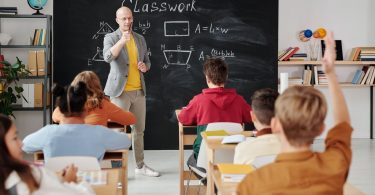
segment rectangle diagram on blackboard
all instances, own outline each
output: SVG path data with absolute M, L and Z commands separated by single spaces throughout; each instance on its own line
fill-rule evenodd
M 168 65 L 188 65 L 191 54 L 192 51 L 188 50 L 164 50 L 163 52 Z
M 190 34 L 190 32 L 189 21 L 165 21 L 164 24 L 164 35 L 168 37 L 169 36 L 173 36 L 177 37 L 182 36 L 189 36 Z

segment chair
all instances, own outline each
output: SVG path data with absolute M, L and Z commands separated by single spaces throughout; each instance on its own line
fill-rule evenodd
M 242 132 L 243 128 L 242 124 L 229 122 L 217 122 L 213 123 L 209 123 L 207 126 L 206 131 L 220 130 L 224 130 L 229 134 L 238 134 Z M 207 157 L 205 149 L 207 144 L 203 141 L 202 141 L 197 160 L 197 166 L 200 167 L 205 168 L 207 171 Z M 233 162 L 234 154 L 233 152 L 224 150 L 216 153 L 215 154 L 215 159 L 219 162 L 226 162 L 231 163 Z
M 206 128 L 206 131 L 220 130 L 224 130 L 229 134 L 238 134 L 242 132 L 243 131 L 243 127 L 242 125 L 238 123 L 226 122 L 217 122 L 213 123 L 209 123 Z M 197 167 L 199 167 L 203 168 L 207 171 L 207 155 L 205 150 L 206 148 L 206 142 L 202 141 L 197 159 Z M 219 151 L 215 153 L 215 159 L 219 162 L 226 162 L 233 163 L 234 153 L 232 153 L 234 152 L 222 150 L 224 151 Z M 201 177 L 199 181 L 201 185 L 202 181 L 206 179 L 207 175 L 205 172 L 203 172 L 195 167 L 189 166 L 190 171 L 195 173 L 196 174 Z M 188 186 L 189 188 L 189 184 L 190 180 L 188 180 Z M 198 190 L 198 195 L 199 193 L 199 188 Z
M 52 157 L 48 159 L 45 164 L 45 167 L 50 170 L 55 172 L 60 171 L 70 164 L 74 164 L 80 171 L 89 171 L 100 170 L 100 166 L 98 161 L 95 157 L 85 156 L 60 156 L 58 157 Z
M 257 156 L 252 163 L 251 163 L 253 167 L 257 169 L 263 166 L 271 163 L 274 162 L 275 158 L 276 158 L 277 154 L 273 154 L 269 155 Z

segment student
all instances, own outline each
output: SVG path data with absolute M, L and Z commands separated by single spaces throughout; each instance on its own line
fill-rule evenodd
M 351 139 L 352 129 L 346 104 L 335 73 L 334 65 L 336 57 L 335 48 L 335 42 L 332 33 L 328 33 L 325 39 L 326 49 L 322 63 L 322 67 L 328 79 L 328 85 L 332 100 L 335 126 L 329 132 L 325 141 L 325 152 L 313 152 L 310 148 L 314 138 L 322 133 L 324 129 L 324 122 L 327 110 L 327 104 L 322 93 L 311 87 L 306 87 L 298 86 L 289 88 L 277 99 L 275 107 L 275 116 L 270 123 L 273 131 L 278 132 L 282 145 L 281 152 L 277 157 L 274 163 L 265 166 L 249 174 L 238 186 L 237 191 L 239 195 L 246 194 L 336 194 L 343 194 L 343 187 L 348 175 L 350 165 L 352 156 L 351 147 Z
M 7 116 L 0 114 L 0 195 L 8 195 L 17 194 L 19 195 L 34 194 L 42 195 L 53 194 L 59 195 L 72 194 L 76 195 L 81 194 L 95 194 L 91 188 L 87 183 L 77 183 L 77 176 L 76 178 L 77 169 L 72 165 L 62 171 L 62 173 L 59 179 L 56 174 L 44 168 L 30 165 L 23 159 L 21 147 L 23 146 L 17 135 L 17 130 L 15 125 Z
M 23 150 L 28 153 L 42 150 L 46 159 L 57 156 L 70 156 L 74 155 L 79 156 L 93 156 L 101 160 L 106 150 L 113 150 L 129 148 L 131 143 L 128 137 L 125 133 L 118 133 L 102 126 L 84 124 L 85 113 L 84 108 L 87 99 L 86 84 L 82 82 L 78 82 L 78 84 L 73 86 L 69 86 L 66 91 L 64 88 L 58 86 L 54 88 L 53 92 L 57 97 L 57 104 L 64 116 L 61 120 L 59 125 L 48 125 L 36 132 L 26 137 L 23 141 L 24 145 Z
M 101 86 L 100 81 L 97 75 L 92 71 L 83 71 L 76 76 L 70 85 L 77 85 L 80 81 L 84 82 L 87 86 L 88 92 L 88 98 L 86 104 L 86 110 L 87 114 L 85 118 L 85 123 L 87 124 L 107 126 L 108 120 L 124 125 L 130 125 L 135 124 L 136 120 L 135 116 L 130 112 L 124 110 L 109 101 L 109 99 L 105 96 Z M 64 116 L 61 112 L 59 107 L 56 107 L 53 113 L 52 118 L 54 122 L 59 123 Z
M 196 161 L 201 143 L 202 139 L 201 132 L 205 131 L 208 123 L 219 122 L 225 122 L 244 123 L 251 122 L 250 111 L 251 109 L 243 97 L 237 94 L 235 89 L 223 88 L 228 75 L 228 68 L 226 63 L 221 58 L 211 58 L 206 60 L 203 66 L 203 71 L 205 75 L 207 84 L 209 88 L 203 89 L 201 94 L 196 95 L 189 103 L 186 107 L 183 108 L 178 116 L 178 120 L 185 125 L 197 124 L 197 137 L 194 142 L 193 148 L 194 152 L 190 157 L 187 164 L 196 167 Z
M 236 164 L 251 164 L 257 156 L 271 155 L 278 154 L 281 148 L 279 138 L 274 134 L 273 134 L 270 126 L 272 117 L 274 117 L 274 105 L 279 93 L 269 88 L 266 88 L 255 91 L 251 99 L 251 106 L 252 110 L 250 114 L 255 127 L 257 130 L 256 135 L 257 139 L 251 139 L 238 144 L 235 149 L 234 162 Z

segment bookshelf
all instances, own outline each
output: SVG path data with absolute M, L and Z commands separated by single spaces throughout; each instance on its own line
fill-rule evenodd
M 49 117 L 49 121 L 51 122 L 52 111 L 51 106 L 47 105 L 47 98 L 51 99 L 50 104 L 52 104 L 52 95 L 47 91 L 51 91 L 52 81 L 52 50 L 51 45 L 52 27 L 52 15 L 8 15 L 0 14 L 0 33 L 1 31 L 1 25 L 2 21 L 11 19 L 12 21 L 17 22 L 17 20 L 39 19 L 45 23 L 46 35 L 46 40 L 45 45 L 41 45 L 21 44 L 0 45 L 0 55 L 5 50 L 19 49 L 24 50 L 27 52 L 32 49 L 45 50 L 45 59 L 44 75 L 40 76 L 31 76 L 20 78 L 22 84 L 24 82 L 29 82 L 34 83 L 41 82 L 43 83 L 42 98 L 42 107 L 22 107 L 22 105 L 15 104 L 13 107 L 13 111 L 39 111 L 43 112 L 43 126 L 47 125 L 47 117 Z M 26 34 L 25 34 L 25 36 L 31 36 Z M 25 62 L 24 58 L 21 60 Z
M 322 61 L 279 61 L 278 64 L 280 66 L 296 66 L 300 65 L 303 66 L 308 64 L 311 65 L 321 65 L 322 63 Z M 338 65 L 375 65 L 375 61 L 336 61 L 335 64 Z
M 298 74 L 303 78 L 303 74 L 304 66 L 307 65 L 314 65 L 318 66 L 322 65 L 322 61 L 278 61 L 278 69 L 279 73 L 283 70 L 288 69 L 287 73 L 288 72 L 289 72 L 297 70 Z M 353 84 L 350 82 L 346 81 L 344 82 L 340 82 L 340 86 L 342 87 L 349 88 L 369 88 L 370 94 L 370 107 L 369 105 L 370 113 L 370 139 L 373 139 L 373 108 L 374 104 L 373 99 L 374 99 L 373 94 L 373 88 L 375 84 L 367 84 L 363 85 L 359 84 Z M 339 69 L 343 67 L 347 68 L 351 68 L 355 67 L 356 68 L 364 66 L 375 65 L 375 61 L 336 61 L 335 64 L 337 65 L 337 69 Z M 325 84 L 311 84 L 305 85 L 302 84 L 297 86 L 302 86 L 320 88 L 325 88 L 329 86 Z

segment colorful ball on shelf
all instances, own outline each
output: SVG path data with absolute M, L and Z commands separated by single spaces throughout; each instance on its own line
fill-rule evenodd
M 320 38 L 319 32 L 318 31 L 314 31 L 313 36 L 315 38 Z
M 318 31 L 319 35 L 320 38 L 324 38 L 325 37 L 327 33 L 325 29 L 324 28 L 320 28 L 316 31 Z
M 311 30 L 310 29 L 306 29 L 304 32 L 304 36 L 308 38 L 310 38 L 312 35 L 313 34 Z
M 298 35 L 299 39 L 303 42 L 306 42 L 310 40 L 311 34 L 310 36 L 306 36 L 305 34 L 309 35 L 310 34 L 306 33 L 306 30 L 303 30 L 299 32 Z

